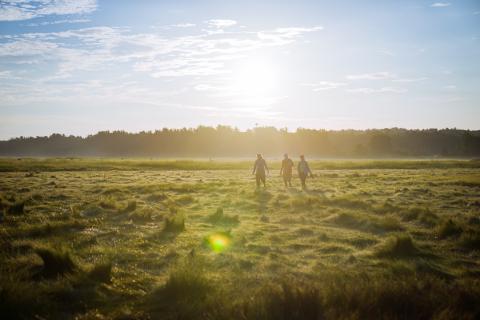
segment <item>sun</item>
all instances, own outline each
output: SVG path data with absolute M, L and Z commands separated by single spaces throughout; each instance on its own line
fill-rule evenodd
M 238 65 L 234 68 L 232 75 L 232 82 L 231 86 L 233 91 L 240 95 L 248 97 L 263 97 L 269 95 L 276 89 L 278 82 L 277 73 L 275 68 L 272 63 L 267 60 L 257 60 L 249 59 Z

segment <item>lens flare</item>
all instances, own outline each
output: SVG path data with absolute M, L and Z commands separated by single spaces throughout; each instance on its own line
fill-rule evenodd
M 230 245 L 231 239 L 227 235 L 223 234 L 213 234 L 207 237 L 207 242 L 210 247 L 214 252 L 219 253 L 223 251 Z

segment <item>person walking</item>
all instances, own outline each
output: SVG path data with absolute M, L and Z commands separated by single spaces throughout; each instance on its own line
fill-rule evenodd
M 300 158 L 300 162 L 298 163 L 298 167 L 297 167 L 300 180 L 301 180 L 302 189 L 306 189 L 306 179 L 309 174 L 311 178 L 313 175 L 309 167 L 308 163 L 305 159 L 304 155 L 301 155 Z
M 280 174 L 283 178 L 284 183 L 286 188 L 287 186 L 291 187 L 292 186 L 291 182 L 292 176 L 292 169 L 294 165 L 293 161 L 288 157 L 288 154 L 284 154 L 284 158 L 282 161 L 282 165 L 280 170 Z
M 269 173 L 269 170 L 266 163 L 261 154 L 257 154 L 257 158 L 254 164 L 253 170 L 252 174 L 255 174 L 256 178 L 256 184 L 258 189 L 260 187 L 260 183 L 262 182 L 264 187 L 266 187 L 266 172 Z

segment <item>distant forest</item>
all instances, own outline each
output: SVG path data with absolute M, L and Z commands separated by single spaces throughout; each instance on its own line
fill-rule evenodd
M 302 153 L 311 158 L 328 157 L 360 158 L 377 157 L 459 157 L 471 158 L 480 156 L 480 130 L 474 131 L 454 129 L 439 129 L 411 130 L 398 128 L 367 130 L 326 130 L 298 129 L 294 132 L 272 127 L 259 127 L 245 131 L 225 126 L 209 127 L 201 126 L 197 128 L 171 129 L 164 129 L 150 132 L 130 133 L 123 131 L 104 131 L 84 137 L 53 134 L 47 137 L 21 137 L 0 142 L 0 156 L 46 156 L 67 157 L 84 156 L 107 157 L 238 157 L 253 156 L 257 153 L 261 153 L 268 157 L 277 157 L 287 152 L 294 157 Z

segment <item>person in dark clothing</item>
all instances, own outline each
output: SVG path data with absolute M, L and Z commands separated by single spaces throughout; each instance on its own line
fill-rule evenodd
M 293 161 L 288 157 L 288 154 L 284 154 L 284 160 L 282 160 L 282 164 L 280 172 L 280 176 L 282 174 L 285 187 L 287 187 L 287 183 L 290 187 L 292 186 L 291 182 L 292 174 L 292 169 L 294 165 Z
M 311 178 L 313 175 L 309 167 L 308 163 L 305 159 L 304 155 L 301 155 L 300 158 L 300 162 L 298 163 L 298 167 L 297 167 L 300 180 L 301 180 L 302 188 L 302 189 L 306 189 L 306 179 L 309 174 Z
M 260 187 L 260 182 L 262 182 L 264 187 L 266 187 L 266 172 L 269 173 L 269 170 L 266 163 L 261 154 L 257 154 L 257 160 L 255 161 L 252 174 L 255 174 L 256 178 L 256 182 L 257 188 Z

